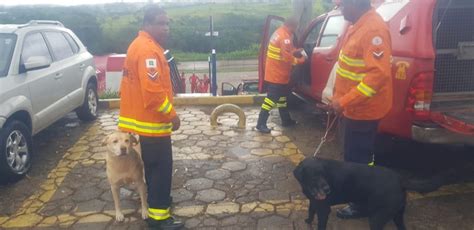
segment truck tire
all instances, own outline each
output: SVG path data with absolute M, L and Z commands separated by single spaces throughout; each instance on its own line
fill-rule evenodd
M 90 81 L 87 85 L 86 89 L 85 98 L 82 106 L 77 109 L 76 108 L 76 113 L 79 118 L 80 119 L 84 121 L 91 121 L 96 119 L 98 115 L 98 99 L 97 88 L 95 84 L 91 82 Z
M 24 177 L 31 167 L 32 149 L 32 143 L 31 132 L 25 124 L 16 120 L 12 120 L 5 125 L 0 132 L 0 184 L 4 184 L 17 182 Z

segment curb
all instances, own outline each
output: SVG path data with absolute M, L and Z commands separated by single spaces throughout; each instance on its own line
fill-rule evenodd
M 260 105 L 263 101 L 266 95 L 264 94 L 260 94 L 258 95 L 249 95 L 227 96 L 180 96 L 174 97 L 174 101 L 173 105 L 178 106 L 184 106 L 207 105 L 219 105 L 228 103 L 238 105 Z M 99 102 L 99 108 L 104 109 L 118 109 L 120 106 L 120 99 L 100 99 Z

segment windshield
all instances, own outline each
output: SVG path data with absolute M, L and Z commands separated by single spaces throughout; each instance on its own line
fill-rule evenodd
M 13 52 L 16 40 L 16 35 L 12 34 L 0 34 L 0 77 L 6 76 L 8 74 L 9 66 L 10 68 L 11 59 Z

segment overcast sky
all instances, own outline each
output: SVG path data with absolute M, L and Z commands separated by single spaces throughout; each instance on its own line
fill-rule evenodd
M 94 4 L 108 3 L 115 2 L 149 2 L 146 0 L 0 0 L 0 5 L 6 5 L 10 6 L 17 5 L 29 5 L 46 4 L 67 5 L 73 5 Z M 154 0 L 154 2 L 160 2 L 160 0 Z

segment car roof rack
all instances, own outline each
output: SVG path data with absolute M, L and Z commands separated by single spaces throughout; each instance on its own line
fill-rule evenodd
M 21 25 L 17 28 L 22 28 L 30 26 L 39 25 L 54 25 L 62 27 L 64 27 L 64 26 L 61 22 L 52 20 L 30 20 L 28 23 Z

